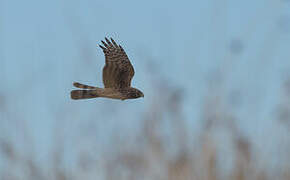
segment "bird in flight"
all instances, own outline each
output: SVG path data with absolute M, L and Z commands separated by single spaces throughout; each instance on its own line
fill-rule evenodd
M 83 90 L 71 90 L 71 98 L 75 100 L 83 99 L 87 99 L 100 97 L 116 99 L 124 100 L 129 99 L 135 99 L 140 97 L 144 97 L 144 94 L 139 90 L 135 88 L 131 87 L 131 81 L 134 75 L 134 69 L 130 61 L 123 48 L 119 45 L 111 38 L 111 41 L 106 38 L 105 39 L 106 42 L 102 41 L 103 45 L 99 45 L 102 49 L 104 53 L 105 57 L 105 65 L 103 69 L 103 80 L 104 88 L 95 87 L 86 85 L 76 82 L 73 83 L 74 86 Z

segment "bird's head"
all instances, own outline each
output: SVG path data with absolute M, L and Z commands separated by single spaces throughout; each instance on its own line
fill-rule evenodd
M 128 90 L 127 98 L 130 99 L 134 99 L 142 97 L 144 97 L 144 96 L 143 92 L 135 88 L 130 88 L 129 92 Z

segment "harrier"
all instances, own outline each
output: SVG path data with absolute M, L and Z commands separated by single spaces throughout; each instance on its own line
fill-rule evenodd
M 104 53 L 105 57 L 105 65 L 103 69 L 103 80 L 104 88 L 95 87 L 86 85 L 76 82 L 73 83 L 74 86 L 83 90 L 71 90 L 71 98 L 75 100 L 83 99 L 87 99 L 100 97 L 116 99 L 124 100 L 129 99 L 133 99 L 141 97 L 144 97 L 144 94 L 139 90 L 135 88 L 131 87 L 131 81 L 134 75 L 134 69 L 130 61 L 123 48 L 119 45 L 111 38 L 111 41 L 106 38 L 104 39 L 107 42 L 101 41 L 105 46 L 99 45 L 102 49 Z

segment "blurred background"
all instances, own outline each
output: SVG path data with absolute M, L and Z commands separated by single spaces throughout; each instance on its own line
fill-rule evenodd
M 290 179 L 290 0 L 257 0 L 231 1 L 227 0 L 159 1 L 150 0 L 144 1 L 55 0 L 45 1 L 29 0 L 25 1 L 9 0 L 0 0 L 0 77 L 1 81 L 0 98 L 0 180 L 113 180 L 118 179 L 135 180 L 139 179 L 150 180 L 253 180 Z M 102 69 L 104 65 L 104 54 L 97 45 L 106 37 L 112 37 L 124 47 L 135 69 L 135 74 L 132 84 L 144 92 L 146 98 L 124 101 L 105 99 L 97 99 L 74 101 L 70 99 L 70 92 L 74 81 L 102 87 Z

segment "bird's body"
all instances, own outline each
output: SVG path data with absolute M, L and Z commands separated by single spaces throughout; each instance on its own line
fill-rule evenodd
M 76 87 L 78 87 L 83 89 L 85 90 L 73 90 L 71 93 L 71 98 L 74 99 L 87 99 L 101 97 L 109 98 L 114 99 L 119 99 L 121 100 L 138 98 L 139 90 L 135 88 L 129 87 L 121 89 L 107 88 L 101 88 L 85 85 L 78 83 L 76 83 L 72 84 Z
M 144 97 L 144 94 L 139 90 L 135 88 L 131 87 L 131 81 L 134 75 L 134 69 L 131 63 L 124 50 L 121 46 L 116 44 L 114 40 L 111 38 L 112 43 L 105 37 L 106 42 L 102 41 L 105 47 L 101 46 L 105 55 L 105 65 L 103 69 L 103 82 L 105 87 L 101 88 L 90 86 L 75 82 L 72 84 L 76 87 L 84 90 L 75 90 L 71 91 L 71 98 L 76 100 L 81 99 L 87 99 L 101 97 L 124 100 L 127 99 L 136 99 L 134 98 Z

